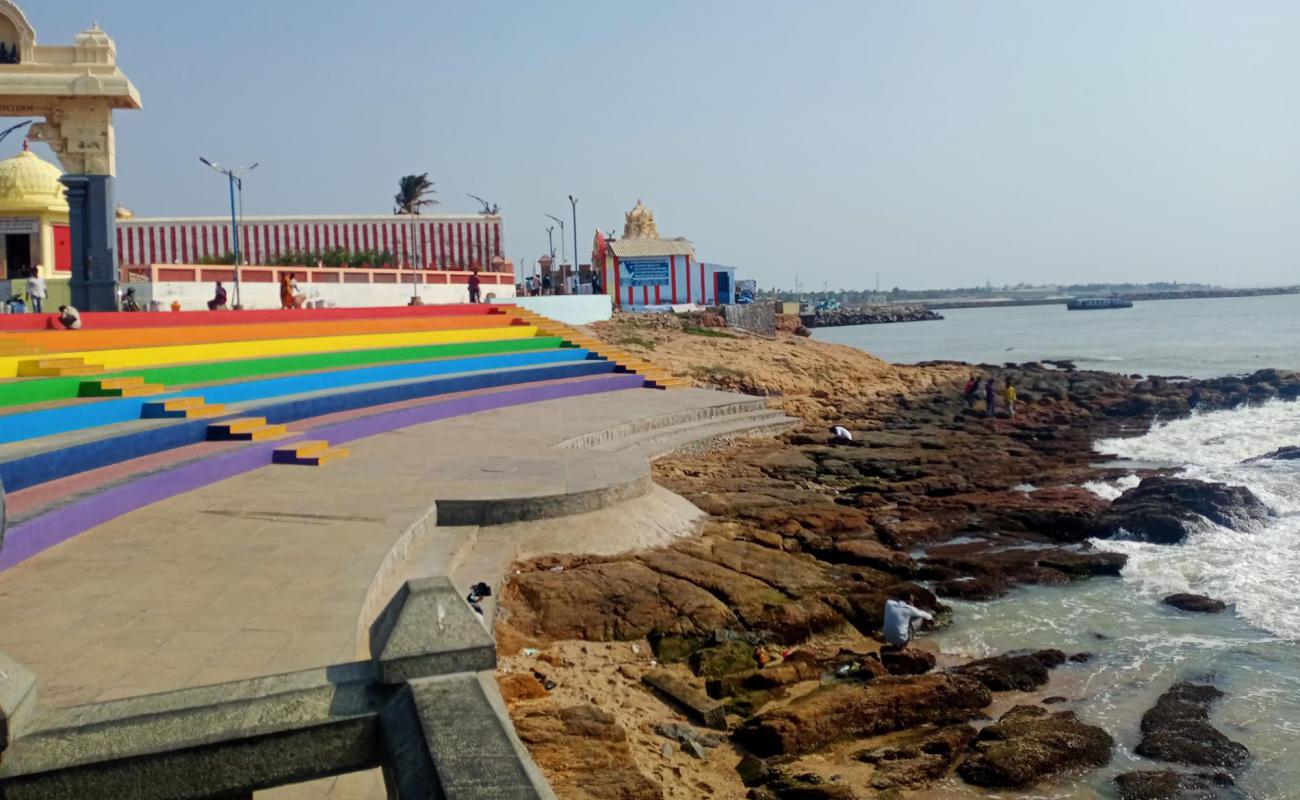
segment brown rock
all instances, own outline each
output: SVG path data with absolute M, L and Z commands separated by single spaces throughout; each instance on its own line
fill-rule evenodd
M 1184 593 L 1179 593 L 1165 597 L 1162 602 L 1167 605 L 1177 608 L 1184 611 L 1202 613 L 1219 613 L 1227 609 L 1226 604 L 1219 600 L 1203 595 Z
M 881 662 L 887 671 L 893 675 L 918 675 L 926 673 L 933 669 L 936 663 L 935 655 L 927 651 L 914 647 L 900 649 L 890 646 L 882 647 L 879 655 Z
M 508 706 L 524 701 L 546 697 L 548 693 L 544 686 L 532 675 L 521 673 L 511 673 L 503 675 L 498 675 L 497 680 L 502 697 Z
M 876 770 L 871 779 L 872 788 L 880 790 L 898 787 L 920 788 L 933 782 L 946 775 L 976 737 L 976 730 L 968 725 L 954 725 L 936 728 L 927 727 L 908 732 L 887 746 L 859 752 L 852 756 L 857 760 L 875 765 Z
M 1142 738 L 1135 750 L 1140 756 L 1194 766 L 1234 768 L 1244 765 L 1250 760 L 1250 752 L 1245 746 L 1230 739 L 1208 723 L 1210 706 L 1224 694 L 1213 686 L 1181 682 L 1173 686 L 1157 700 L 1156 705 L 1145 713 L 1141 722 Z
M 685 635 L 703 635 L 717 629 L 736 627 L 737 620 L 730 608 L 710 593 L 689 582 L 663 575 L 633 561 L 614 561 L 579 566 L 556 573 L 545 571 L 526 572 L 512 578 L 504 590 L 504 602 L 510 611 L 509 624 L 529 635 L 557 640 L 583 639 L 597 641 L 640 639 L 655 630 Z
M 578 800 L 663 800 L 662 787 L 637 771 L 625 732 L 609 714 L 592 705 L 562 708 L 531 709 L 513 719 L 516 731 L 558 796 Z
M 1030 788 L 1047 779 L 1064 774 L 1072 774 L 1101 767 L 1109 762 L 1114 745 L 1112 737 L 1100 728 L 1080 722 L 1070 710 L 1050 714 L 1042 707 L 1021 705 L 1013 708 L 992 724 L 981 731 L 975 744 L 975 752 L 957 770 L 963 780 L 978 786 L 1023 789 Z
M 1120 774 L 1115 779 L 1121 800 L 1225 800 L 1230 797 L 1242 797 L 1230 791 L 1235 782 L 1229 775 L 1222 773 L 1207 774 L 1201 773 L 1188 773 L 1166 770 L 1154 771 L 1137 771 Z
M 1044 650 L 1035 652 L 1015 652 L 970 662 L 955 668 L 953 672 L 974 678 L 993 691 L 1028 691 L 1046 684 L 1049 678 L 1049 670 L 1066 663 L 1066 655 L 1058 650 Z
M 991 700 L 991 694 L 979 683 L 966 677 L 946 674 L 880 678 L 865 684 L 842 684 L 826 686 L 793 701 L 786 707 L 765 713 L 746 722 L 735 734 L 739 742 L 758 755 L 799 754 L 814 751 L 845 737 L 877 735 L 928 723 L 949 724 L 976 718 Z

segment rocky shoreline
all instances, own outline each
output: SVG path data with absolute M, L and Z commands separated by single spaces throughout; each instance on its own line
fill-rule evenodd
M 836 309 L 800 315 L 801 321 L 806 328 L 846 326 L 921 321 L 929 321 L 944 320 L 943 316 L 923 305 L 886 305 Z
M 924 640 L 901 654 L 881 647 L 881 609 L 885 598 L 903 598 L 933 613 L 939 626 L 952 619 L 944 598 L 990 599 L 1027 584 L 1057 586 L 1120 572 L 1124 556 L 1090 550 L 1081 542 L 1140 518 L 1165 537 L 1193 513 L 1220 510 L 1232 524 L 1249 524 L 1257 508 L 1212 486 L 1199 493 L 1153 474 L 1118 508 L 1080 487 L 1121 473 L 1094 466 L 1097 438 L 1145 431 L 1153 418 L 1300 394 L 1300 376 L 1276 371 L 1220 381 L 1160 381 L 1034 365 L 979 369 L 981 376 L 1015 383 L 1021 395 L 1016 419 L 966 407 L 959 395 L 966 367 L 931 365 L 926 380 L 915 374 L 894 376 L 915 391 L 888 393 L 871 390 L 818 397 L 819 381 L 809 380 L 805 396 L 786 391 L 777 402 L 803 416 L 807 424 L 774 440 L 744 440 L 722 451 L 671 457 L 655 464 L 655 479 L 712 515 L 699 536 L 656 550 L 611 557 L 553 556 L 518 565 L 504 593 L 498 632 L 512 713 L 535 758 L 564 798 L 770 798 L 802 800 L 897 797 L 954 776 L 977 787 L 1024 789 L 1108 763 L 1114 735 L 1043 703 L 1016 700 L 1047 685 L 1051 674 L 1088 658 L 1087 653 L 1014 653 L 967 664 L 937 665 Z M 1229 786 L 1236 758 L 1207 772 L 1141 774 L 1120 785 L 1125 797 L 1153 797 L 1150 786 Z M 654 733 L 654 725 L 670 719 L 699 728 L 721 717 L 731 735 L 692 745 Z M 561 687 L 549 692 L 523 681 L 529 671 L 547 671 Z M 1212 728 L 1195 714 L 1186 735 L 1213 742 Z M 853 431 L 853 442 L 831 437 L 832 423 Z

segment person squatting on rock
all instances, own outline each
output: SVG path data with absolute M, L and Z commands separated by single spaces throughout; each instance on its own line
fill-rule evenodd
M 887 642 L 901 650 L 906 648 L 915 634 L 915 628 L 922 621 L 929 621 L 933 619 L 932 615 L 903 601 L 891 599 L 885 602 L 883 632 Z
M 979 385 L 979 381 L 973 372 L 965 385 L 962 396 L 964 401 L 968 407 L 973 409 L 975 404 Z
M 838 425 L 831 428 L 831 432 L 835 441 L 840 441 L 851 442 L 853 439 L 852 433 L 844 427 Z

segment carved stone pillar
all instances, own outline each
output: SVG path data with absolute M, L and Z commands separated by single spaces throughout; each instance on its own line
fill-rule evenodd
M 117 309 L 117 287 L 114 179 L 106 175 L 66 175 L 61 180 L 67 188 L 73 261 L 69 286 L 73 306 L 86 311 L 112 311 Z

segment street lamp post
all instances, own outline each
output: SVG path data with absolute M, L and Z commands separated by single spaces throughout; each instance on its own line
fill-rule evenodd
M 565 221 L 553 215 L 545 214 L 545 216 L 554 221 L 560 226 L 561 234 L 561 263 L 567 262 L 565 229 L 566 225 Z M 554 255 L 552 246 L 552 257 Z
M 242 178 L 257 167 L 260 161 L 246 167 L 228 168 L 200 156 L 199 160 L 216 172 L 226 175 L 228 179 L 231 210 L 231 226 L 234 260 L 234 306 L 239 309 L 242 305 L 240 290 L 240 275 L 241 255 L 239 239 L 239 223 L 242 218 Z M 236 194 L 237 187 L 239 196 L 237 203 Z
M 552 259 L 554 258 L 554 244 L 553 239 L 554 225 L 547 228 L 549 248 L 549 254 Z M 562 243 L 563 241 L 563 233 L 562 235 Z
M 575 258 L 574 271 L 576 276 L 578 272 L 578 263 L 579 259 L 578 252 L 576 214 L 576 207 L 578 200 L 573 195 L 569 195 L 568 198 L 571 204 L 573 225 L 573 243 L 575 254 Z

